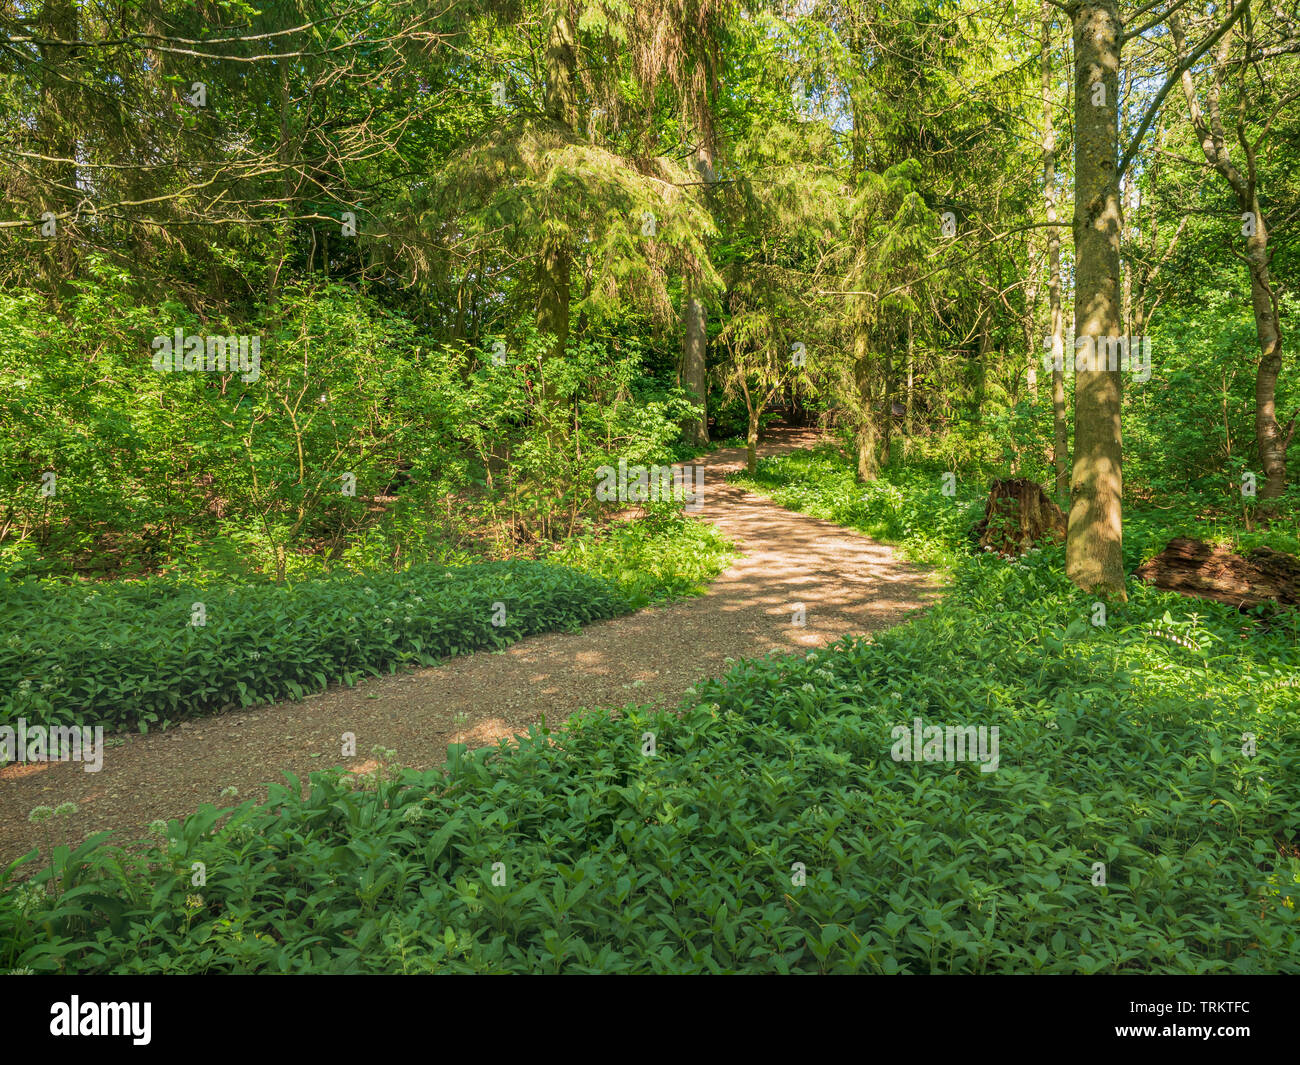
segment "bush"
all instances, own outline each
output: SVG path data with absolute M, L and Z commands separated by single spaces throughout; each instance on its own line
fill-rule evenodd
M 665 461 L 691 403 L 680 388 L 644 373 L 645 346 L 628 321 L 628 336 L 574 341 L 564 357 L 537 367 L 550 342 L 526 324 L 476 346 L 432 338 L 372 298 L 340 284 L 290 284 L 280 305 L 243 320 L 205 321 L 174 299 L 143 303 L 122 270 L 91 256 L 69 294 L 68 321 L 44 312 L 35 292 L 0 293 L 0 574 L 26 576 L 149 574 L 181 570 L 242 580 L 263 575 L 301 580 L 340 569 L 367 570 L 415 562 L 447 561 L 466 549 L 478 557 L 508 557 L 519 544 L 559 540 L 595 525 L 604 510 L 595 493 L 597 467 L 625 458 L 632 464 Z M 153 369 L 152 338 L 184 334 L 259 338 L 259 375 L 209 372 L 163 373 Z
M 613 527 L 600 536 L 587 535 L 571 538 L 546 557 L 551 561 L 598 574 L 616 581 L 634 609 L 704 592 L 706 584 L 721 572 L 735 555 L 731 545 L 713 525 L 687 518 L 672 504 L 648 504 L 646 517 L 639 521 Z

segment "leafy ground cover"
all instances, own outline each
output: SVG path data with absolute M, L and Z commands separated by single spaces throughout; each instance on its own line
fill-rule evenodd
M 742 471 L 731 478 L 737 484 L 768 496 L 782 506 L 861 531 L 877 539 L 899 545 L 907 556 L 918 562 L 950 566 L 963 552 L 967 531 L 980 514 L 986 491 L 977 478 L 953 476 L 945 482 L 945 470 L 936 465 L 896 467 L 878 480 L 865 484 L 857 483 L 853 470 L 834 443 L 828 443 L 816 448 L 762 459 L 754 476 Z
M 306 798 L 291 779 L 264 804 L 202 810 L 132 857 L 92 840 L 75 851 L 52 846 L 50 869 L 0 896 L 0 965 L 36 971 L 445 972 L 1300 972 L 1300 795 L 1300 657 L 1294 620 L 1260 621 L 1136 585 L 1098 626 L 1093 602 L 1065 579 L 1059 549 L 1012 560 L 965 555 L 949 542 L 954 571 L 949 596 L 923 617 L 872 639 L 852 638 L 805 656 L 740 661 L 724 679 L 700 684 L 676 714 L 627 707 L 575 717 L 562 733 L 539 728 L 516 747 L 451 750 L 445 767 L 421 774 L 388 767 L 366 789 L 354 790 L 337 770 L 313 775 Z M 998 728 L 997 770 L 985 773 L 977 762 L 895 761 L 896 729 L 914 723 Z
M 587 534 L 566 539 L 546 560 L 614 581 L 633 609 L 700 594 L 709 582 L 724 570 L 735 554 L 732 546 L 713 525 L 687 518 L 675 504 L 647 504 L 645 517 L 631 524 L 617 526 L 600 535 Z
M 730 549 L 715 529 L 671 513 L 612 529 L 606 537 L 572 540 L 545 562 L 520 560 L 447 567 L 423 564 L 395 573 L 344 574 L 289 584 L 189 583 L 166 578 L 102 583 L 33 580 L 10 582 L 0 607 L 0 675 L 14 679 L 0 694 L 0 725 L 14 721 L 66 723 L 72 714 L 83 724 L 143 729 L 181 717 L 299 696 L 411 663 L 431 663 L 445 656 L 502 647 L 533 633 L 567 629 L 698 590 L 725 566 Z
M 982 515 L 990 480 L 1004 468 L 966 456 L 963 461 L 940 461 L 933 457 L 886 469 L 878 480 L 860 485 L 842 450 L 831 442 L 818 448 L 762 459 L 754 476 L 739 473 L 731 479 L 747 488 L 765 494 L 783 506 L 860 530 L 871 536 L 898 544 L 909 557 L 931 564 L 950 565 L 967 552 L 969 526 Z M 1260 546 L 1294 554 L 1300 553 L 1300 497 L 1286 497 L 1272 521 L 1243 521 L 1243 514 L 1228 511 L 1216 493 L 1187 491 L 1168 506 L 1156 506 L 1138 499 L 1125 509 L 1125 560 L 1129 572 L 1160 551 L 1173 537 L 1187 536 L 1246 550 Z

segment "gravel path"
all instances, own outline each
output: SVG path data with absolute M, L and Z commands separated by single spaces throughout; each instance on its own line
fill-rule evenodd
M 183 817 L 203 803 L 232 804 L 219 795 L 228 785 L 238 787 L 239 800 L 265 797 L 265 784 L 287 770 L 300 775 L 338 763 L 365 770 L 374 745 L 396 750 L 399 764 L 423 769 L 443 762 L 449 742 L 490 745 L 544 718 L 555 724 L 582 707 L 618 707 L 630 702 L 674 705 L 695 681 L 727 672 L 726 658 L 758 657 L 772 651 L 798 652 L 827 644 L 844 635 L 891 627 L 932 599 L 939 589 L 925 571 L 900 563 L 890 548 L 836 525 L 791 512 L 724 482 L 725 473 L 744 466 L 744 449 L 728 449 L 704 457 L 704 506 L 698 517 L 714 522 L 744 553 L 703 596 L 589 625 L 579 632 L 536 635 L 499 652 L 482 652 L 289 702 L 202 718 L 156 734 L 126 736 L 126 744 L 106 750 L 102 771 L 89 775 L 73 762 L 14 766 L 0 773 L 0 860 L 9 862 L 40 841 L 26 817 L 33 806 L 73 801 L 79 806 L 59 841 L 71 843 L 103 829 L 120 830 L 119 842 L 144 836 L 151 820 Z M 810 430 L 776 429 L 759 450 L 765 456 L 812 445 L 818 437 Z M 357 759 L 342 759 L 340 736 L 355 733 Z M 792 625 L 795 607 L 804 606 L 806 624 Z M 457 734 L 458 714 L 464 714 L 463 733 Z

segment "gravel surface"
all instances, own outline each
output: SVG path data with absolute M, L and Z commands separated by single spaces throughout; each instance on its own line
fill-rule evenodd
M 265 782 L 340 764 L 361 772 L 375 766 L 369 755 L 375 745 L 396 750 L 396 763 L 423 769 L 443 762 L 450 742 L 491 745 L 543 719 L 554 725 L 583 707 L 620 707 L 628 703 L 674 705 L 695 681 L 727 672 L 727 658 L 757 657 L 774 650 L 797 654 L 845 636 L 890 627 L 935 598 L 939 587 L 926 571 L 900 562 L 890 548 L 836 525 L 792 512 L 724 482 L 725 473 L 744 466 L 744 449 L 728 449 L 704 457 L 704 506 L 696 517 L 716 523 L 744 554 L 699 597 L 589 625 L 579 632 L 536 635 L 499 652 L 481 652 L 289 702 L 206 717 L 154 734 L 124 736 L 125 744 L 106 749 L 102 771 L 91 774 L 72 762 L 14 766 L 0 773 L 0 860 L 11 861 L 40 843 L 26 816 L 34 806 L 73 801 L 79 811 L 60 827 L 60 842 L 74 843 L 99 830 L 116 829 L 119 843 L 144 836 L 151 820 L 183 817 L 204 802 L 225 805 L 266 795 Z M 812 430 L 776 429 L 759 450 L 764 456 L 811 445 L 818 439 Z M 341 758 L 341 735 L 355 733 L 357 758 Z M 219 796 L 228 785 L 238 787 L 238 801 Z M 798 605 L 805 609 L 805 625 L 792 624 Z

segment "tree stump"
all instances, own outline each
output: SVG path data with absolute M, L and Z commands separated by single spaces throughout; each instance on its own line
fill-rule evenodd
M 981 548 L 990 549 L 1006 557 L 1017 557 L 1047 539 L 1062 542 L 1066 534 L 1066 517 L 1042 486 L 1028 478 L 1008 478 L 995 481 L 991 487 L 984 517 L 974 526 L 973 533 Z
M 1148 584 L 1189 596 L 1217 601 L 1244 610 L 1266 603 L 1295 607 L 1300 604 L 1300 559 L 1266 548 L 1257 548 L 1242 555 L 1189 538 L 1176 538 L 1158 555 L 1139 567 L 1135 574 Z

